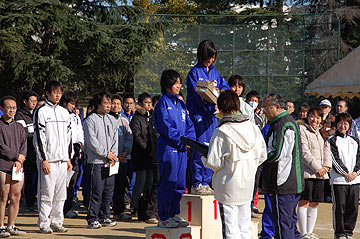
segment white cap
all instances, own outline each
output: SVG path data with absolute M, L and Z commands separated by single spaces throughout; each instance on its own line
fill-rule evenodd
M 325 99 L 320 102 L 320 107 L 322 105 L 326 105 L 330 107 L 332 107 L 331 104 L 331 102 L 329 100 Z

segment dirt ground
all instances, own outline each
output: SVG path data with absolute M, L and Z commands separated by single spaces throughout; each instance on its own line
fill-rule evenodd
M 68 239 L 72 238 L 76 239 L 85 238 L 104 238 L 111 239 L 115 238 L 120 239 L 141 239 L 145 238 L 145 231 L 144 227 L 152 225 L 141 222 L 134 221 L 130 222 L 118 222 L 117 226 L 108 228 L 94 229 L 87 229 L 87 224 L 85 219 L 86 213 L 85 207 L 75 208 L 80 213 L 78 217 L 74 219 L 65 219 L 64 226 L 70 229 L 67 233 L 39 234 L 37 223 L 37 213 L 33 212 L 30 213 L 20 212 L 16 224 L 17 227 L 27 232 L 27 235 L 20 238 L 58 238 Z M 331 203 L 321 203 L 318 212 L 318 217 L 314 232 L 322 239 L 333 239 L 332 218 L 332 207 Z M 360 227 L 358 223 L 354 232 L 354 238 L 360 239 Z M 263 197 L 261 194 L 260 197 L 258 207 L 260 211 L 263 211 L 264 203 Z M 259 227 L 259 233 L 261 229 L 261 216 L 259 213 L 259 218 L 254 220 L 260 222 Z M 21 237 L 10 237 L 13 238 L 19 238 Z

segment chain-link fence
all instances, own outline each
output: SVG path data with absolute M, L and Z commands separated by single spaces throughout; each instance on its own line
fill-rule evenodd
M 328 14 L 288 15 L 273 16 L 259 15 L 246 16 L 240 15 L 200 16 L 162 15 L 151 16 L 150 21 L 161 21 L 167 24 L 166 31 L 161 34 L 157 41 L 158 48 L 144 56 L 144 66 L 135 77 L 135 90 L 136 94 L 146 91 L 152 94 L 160 94 L 160 75 L 164 69 L 173 69 L 178 71 L 184 81 L 189 71 L 197 62 L 196 53 L 197 46 L 202 40 L 211 39 L 218 48 L 218 56 L 214 65 L 219 72 L 226 80 L 234 73 L 244 77 L 246 84 L 246 92 L 257 90 L 263 97 L 266 93 L 273 92 L 280 93 L 285 99 L 297 102 L 303 101 L 303 93 L 306 85 L 334 64 L 338 60 L 340 34 L 339 21 L 335 14 Z M 183 82 L 183 93 L 186 94 L 185 83 Z

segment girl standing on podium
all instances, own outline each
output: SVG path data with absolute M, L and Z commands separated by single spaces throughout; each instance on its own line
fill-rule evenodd
M 185 227 L 189 225 L 187 221 L 177 215 L 180 213 L 180 201 L 185 191 L 187 158 L 186 153 L 186 146 L 180 141 L 180 137 L 184 136 L 189 138 L 195 140 L 195 132 L 193 124 L 186 110 L 184 102 L 179 99 L 179 94 L 181 87 L 182 81 L 179 73 L 173 70 L 165 70 L 161 76 L 161 89 L 163 94 L 155 108 L 154 115 L 154 126 L 160 135 L 158 139 L 156 157 L 159 163 L 158 209 L 159 220 L 158 227 Z
M 224 238 L 231 239 L 247 239 L 252 238 L 251 225 L 251 209 L 250 205 L 252 198 L 254 187 L 255 175 L 259 165 L 265 161 L 267 156 L 265 142 L 258 126 L 253 123 L 239 111 L 240 103 L 238 96 L 235 92 L 229 90 L 221 93 L 217 101 L 219 109 L 223 116 L 213 134 L 210 141 L 207 158 L 202 158 L 204 165 L 214 171 L 213 179 L 213 183 L 215 194 L 215 199 L 219 202 L 219 206 L 222 223 L 222 229 Z
M 196 133 L 196 139 L 198 142 L 208 144 L 213 133 L 218 124 L 217 120 L 214 114 L 216 110 L 216 105 L 205 101 L 196 93 L 195 89 L 198 81 L 208 82 L 216 87 L 220 90 L 226 90 L 230 89 L 228 84 L 219 74 L 213 65 L 217 56 L 217 50 L 214 43 L 210 40 L 204 40 L 199 45 L 197 49 L 197 54 L 198 62 L 189 72 L 186 80 L 187 90 L 187 106 L 192 121 L 193 121 Z M 191 193 L 200 195 L 213 194 L 213 191 L 209 185 L 211 181 L 212 174 L 212 170 L 205 167 L 201 161 L 201 154 L 194 151 L 190 162 L 190 166 L 193 180 L 192 184 Z

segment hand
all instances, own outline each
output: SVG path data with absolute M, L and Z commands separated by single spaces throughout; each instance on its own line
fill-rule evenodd
M 72 170 L 73 167 L 71 163 L 70 158 L 67 162 L 67 170 L 68 172 Z
M 328 168 L 326 167 L 324 167 L 318 171 L 319 176 L 322 177 L 328 172 Z
M 17 161 L 19 161 L 22 165 L 26 159 L 26 158 L 23 154 L 19 154 Z
M 112 161 L 117 160 L 117 156 L 113 153 L 115 152 L 109 152 L 106 157 L 108 157 L 106 158 L 110 160 L 108 161 Z
M 347 181 L 349 182 L 353 181 L 356 177 L 354 177 L 353 173 L 348 173 L 346 176 Z
M 355 180 L 358 175 L 357 172 L 352 172 L 352 174 L 354 178 Z
M 43 160 L 42 163 L 42 167 L 44 175 L 45 174 L 50 174 L 51 170 L 50 172 L 50 165 L 48 161 L 47 160 Z
M 127 153 L 119 153 L 118 158 L 119 161 L 123 162 L 127 161 L 126 160 Z
M 21 171 L 22 165 L 19 161 L 15 161 L 13 165 L 13 167 L 16 167 L 16 173 L 19 173 Z

